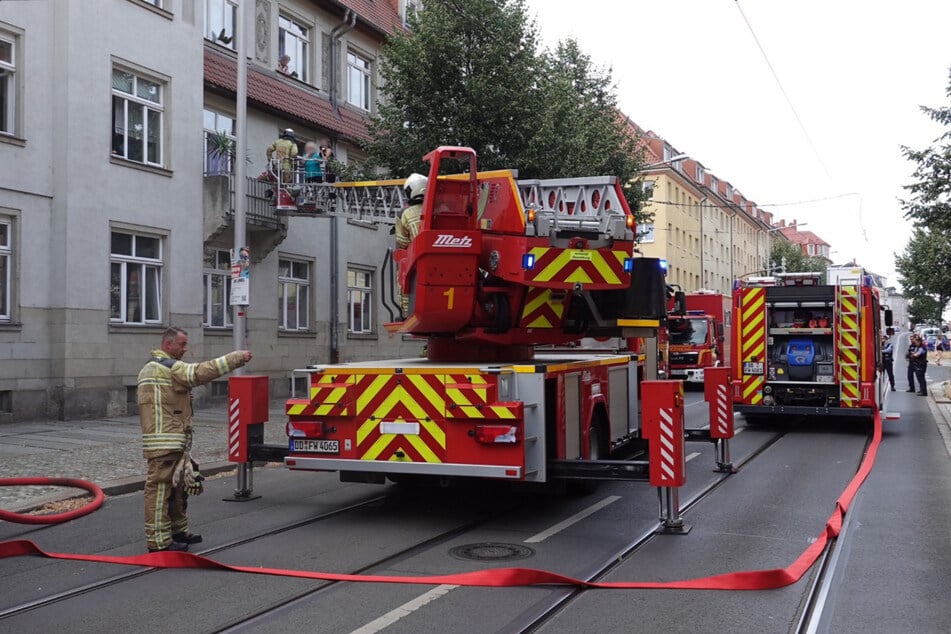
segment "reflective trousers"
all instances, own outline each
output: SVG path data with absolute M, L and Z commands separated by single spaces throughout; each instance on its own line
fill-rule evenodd
M 182 456 L 182 452 L 176 452 L 148 459 L 148 471 L 144 487 L 145 511 L 145 529 L 147 546 L 151 549 L 161 549 L 171 545 L 173 533 L 188 532 L 187 503 L 187 494 L 184 490 L 182 481 L 178 486 L 173 488 L 172 483 L 174 468 Z

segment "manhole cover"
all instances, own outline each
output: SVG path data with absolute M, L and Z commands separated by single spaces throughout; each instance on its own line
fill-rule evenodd
M 522 545 L 514 544 L 487 542 L 458 546 L 450 549 L 450 555 L 460 559 L 486 561 L 496 561 L 513 560 L 529 558 L 535 554 L 533 549 Z

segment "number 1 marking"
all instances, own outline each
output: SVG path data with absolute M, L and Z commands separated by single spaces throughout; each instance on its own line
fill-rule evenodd
M 453 310 L 454 294 L 454 287 L 444 292 L 443 295 L 447 297 L 447 310 Z

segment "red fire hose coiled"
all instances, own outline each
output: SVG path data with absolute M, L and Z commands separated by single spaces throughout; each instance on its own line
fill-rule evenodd
M 29 486 L 33 485 L 70 487 L 84 489 L 93 495 L 92 501 L 77 509 L 62 513 L 45 515 L 31 515 L 11 512 L 0 509 L 0 520 L 26 524 L 54 524 L 69 521 L 88 514 L 99 508 L 103 504 L 105 497 L 103 490 L 97 485 L 87 480 L 67 478 L 27 477 L 25 478 L 0 478 L 0 486 Z

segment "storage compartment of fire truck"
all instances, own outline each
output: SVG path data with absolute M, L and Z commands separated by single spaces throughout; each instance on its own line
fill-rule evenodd
M 764 399 L 778 405 L 801 405 L 838 406 L 839 391 L 835 381 L 835 346 L 833 328 L 834 321 L 835 289 L 829 286 L 771 287 L 767 307 L 769 322 L 767 345 L 766 385 L 764 389 Z

